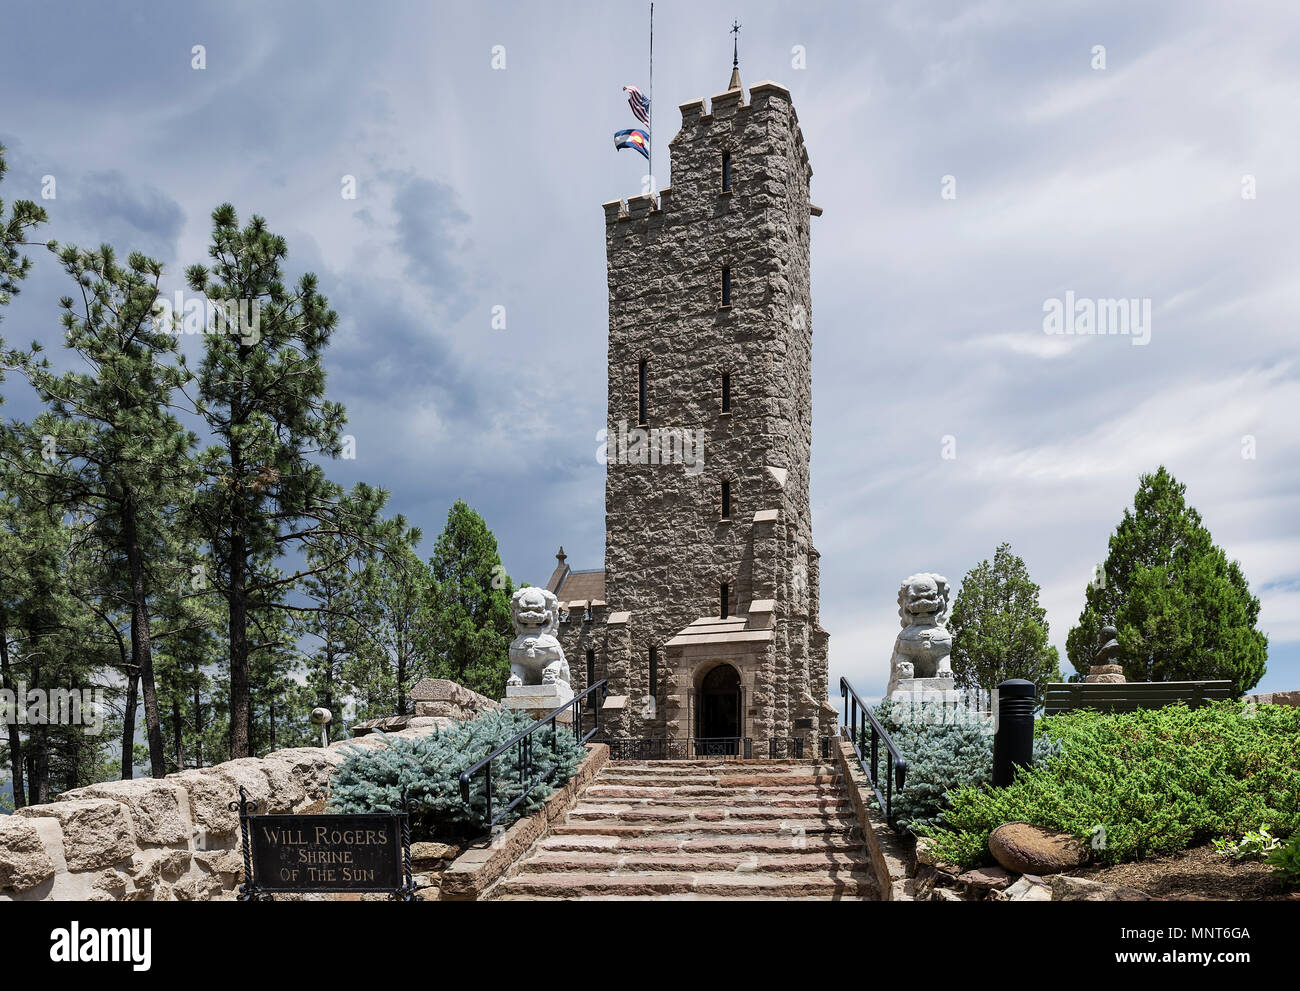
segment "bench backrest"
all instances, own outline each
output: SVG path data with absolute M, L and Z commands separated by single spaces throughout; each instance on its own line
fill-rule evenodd
M 1231 681 L 1208 681 L 1119 683 L 1051 683 L 1046 686 L 1044 715 L 1049 715 L 1087 708 L 1103 712 L 1123 712 L 1161 707 L 1182 701 L 1195 708 L 1207 701 L 1236 698 Z

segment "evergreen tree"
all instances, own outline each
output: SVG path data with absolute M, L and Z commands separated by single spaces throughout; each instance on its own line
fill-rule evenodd
M 1004 542 L 996 549 L 992 564 L 986 559 L 965 575 L 947 624 L 953 636 L 951 660 L 956 681 L 965 687 L 992 689 L 1005 679 L 1020 678 L 1035 682 L 1040 697 L 1047 682 L 1060 679 L 1058 650 L 1048 642 L 1049 630 L 1045 610 L 1039 604 L 1039 586 L 1032 581 L 1024 561 Z
M 371 561 L 361 575 L 361 594 L 368 608 L 365 637 L 347 672 L 355 695 L 360 719 L 392 714 L 407 715 L 409 691 L 415 682 L 431 673 L 430 638 L 432 619 L 430 604 L 433 581 L 430 569 L 414 550 L 421 540 L 420 530 L 398 527 L 384 550 Z
M 459 499 L 449 511 L 447 524 L 438 539 L 430 565 L 433 582 L 431 600 L 430 648 L 434 661 L 434 677 L 447 678 L 491 698 L 502 698 L 509 673 L 508 646 L 514 635 L 509 612 L 513 586 L 502 565 L 495 538 L 480 515 Z
M 45 211 L 33 202 L 21 200 L 14 203 L 6 220 L 4 200 L 0 198 L 0 321 L 4 315 L 2 309 L 19 290 L 19 282 L 27 276 L 31 262 L 21 251 L 30 232 L 48 219 Z M 5 523 L 14 508 L 7 495 L 7 487 L 0 486 L 0 687 L 12 688 L 10 660 L 10 635 L 14 628 L 13 606 L 18 589 L 21 585 L 20 572 L 22 552 L 14 541 L 12 528 Z M 13 804 L 19 808 L 25 803 L 22 746 L 19 727 L 11 721 L 7 726 L 6 757 L 11 767 L 13 783 Z M 4 145 L 0 145 L 0 183 L 7 173 Z M 4 363 L 0 360 L 0 383 L 4 382 Z M 4 352 L 4 341 L 0 338 L 0 353 Z M 5 401 L 0 393 L 0 406 Z
M 307 710 L 319 706 L 329 709 L 334 718 L 326 729 L 330 737 L 343 726 L 342 709 L 351 687 L 349 678 L 369 630 L 373 629 L 374 618 L 361 590 L 360 565 L 342 549 L 338 540 L 329 539 L 309 549 L 307 563 L 314 572 L 303 580 L 301 589 L 311 603 L 299 612 L 298 631 L 306 640 L 306 687 L 310 701 Z
M 250 660 L 256 648 L 249 635 L 257 613 L 284 607 L 281 592 L 328 565 L 328 560 L 285 575 L 270 565 L 291 549 L 303 553 L 329 536 L 342 540 L 346 554 L 358 553 L 367 544 L 387 494 L 359 484 L 346 497 L 312 458 L 341 455 L 344 408 L 324 398 L 325 376 L 320 358 L 338 321 L 311 274 L 303 275 L 292 289 L 282 282 L 287 245 L 257 216 L 241 230 L 234 208 L 227 204 L 214 210 L 210 268 L 196 265 L 186 270 L 190 289 L 240 315 L 227 321 L 223 332 L 205 334 L 205 353 L 198 376 L 199 411 L 217 442 L 202 457 L 207 482 L 195 501 L 196 516 L 215 556 L 215 583 L 227 601 L 229 630 L 229 752 L 235 758 L 250 756 Z
M 0 198 L 0 307 L 8 304 L 12 296 L 19 292 L 19 283 L 29 274 L 31 260 L 22 253 L 21 248 L 30 244 L 26 239 L 33 230 L 48 219 L 44 210 L 32 201 L 22 200 L 14 201 L 7 220 L 4 215 L 4 201 Z M 0 143 L 0 183 L 7 173 L 4 146 Z M 0 310 L 0 320 L 4 316 Z
M 66 347 L 82 358 L 88 371 L 51 372 L 48 359 L 38 359 L 38 343 L 18 363 L 50 412 L 34 423 L 33 439 L 53 448 L 44 468 L 57 505 L 79 510 L 95 523 L 97 539 L 117 552 L 124 565 L 121 600 L 129 606 L 132 671 L 137 674 L 143 697 L 151 773 L 160 778 L 166 770 L 150 632 L 151 559 L 161 559 L 172 507 L 187 497 L 197 480 L 191 455 L 195 439 L 170 412 L 173 396 L 190 377 L 176 360 L 177 339 L 154 319 L 162 264 L 133 252 L 123 268 L 109 245 L 89 253 L 68 246 L 60 252 L 61 263 L 79 288 L 78 298 L 61 299 Z
M 1129 681 L 1231 680 L 1237 692 L 1245 692 L 1257 684 L 1266 669 L 1267 637 L 1255 628 L 1261 603 L 1252 594 L 1238 562 L 1229 560 L 1213 540 L 1198 511 L 1185 503 L 1185 488 L 1162 465 L 1156 473 L 1141 476 L 1132 511 L 1127 508 L 1109 543 L 1109 552 L 1103 568 L 1085 590 L 1085 606 L 1066 643 L 1070 660 L 1081 676 L 1092 663 L 1101 629 L 1108 624 L 1117 627 L 1121 661 Z

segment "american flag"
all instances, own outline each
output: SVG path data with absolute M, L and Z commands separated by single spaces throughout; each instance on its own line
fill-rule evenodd
M 624 90 L 628 95 L 628 101 L 633 113 L 642 123 L 649 124 L 649 118 L 650 100 L 634 85 L 624 86 Z

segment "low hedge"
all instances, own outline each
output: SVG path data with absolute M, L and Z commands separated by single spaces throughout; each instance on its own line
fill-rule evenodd
M 468 806 L 461 800 L 459 775 L 534 721 L 527 713 L 493 712 L 415 740 L 393 737 L 383 749 L 354 748 L 332 777 L 329 811 L 341 813 L 389 812 L 399 806 L 402 789 L 407 788 L 413 840 L 462 843 L 488 834 L 486 779 L 482 771 L 472 779 Z M 563 725 L 553 734 L 548 727 L 533 735 L 533 766 L 535 770 L 555 769 L 547 781 L 535 788 L 500 824 L 506 826 L 540 807 L 549 796 L 575 773 L 587 751 Z M 512 747 L 492 762 L 492 801 L 495 814 L 521 793 L 519 746 Z
M 1071 833 L 1089 844 L 1099 862 L 1112 864 L 1185 849 L 1225 835 L 1235 837 L 1270 823 L 1280 837 L 1296 832 L 1300 819 L 1300 708 L 1267 705 L 1249 706 L 1232 700 L 1190 709 L 1183 705 L 1119 714 L 1079 711 L 1040 721 L 1037 733 L 1059 750 L 1052 758 L 1018 773 L 1012 785 L 999 789 L 971 785 L 953 791 L 942 822 L 929 829 L 938 857 L 967 867 L 991 862 L 986 840 L 993 829 L 1008 821 L 1023 821 Z

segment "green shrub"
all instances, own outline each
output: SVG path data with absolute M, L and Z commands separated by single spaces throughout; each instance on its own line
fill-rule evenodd
M 461 801 L 459 775 L 534 721 L 524 713 L 493 712 L 418 739 L 392 738 L 386 748 L 371 750 L 355 748 L 333 774 L 329 810 L 338 813 L 388 812 L 398 807 L 403 786 L 408 792 L 413 840 L 460 843 L 488 834 L 486 779 L 482 771 L 472 779 L 469 805 Z M 545 728 L 533 736 L 533 766 L 536 774 L 555 769 L 547 781 L 536 788 L 501 822 L 504 827 L 535 810 L 575 772 L 586 753 L 569 729 L 561 726 L 556 734 Z M 491 763 L 493 815 L 521 793 L 519 746 L 512 747 Z
M 907 762 L 905 785 L 902 793 L 895 791 L 892 797 L 893 808 L 900 824 L 914 832 L 926 833 L 938 825 L 949 805 L 948 794 L 962 787 L 977 787 L 990 783 L 992 775 L 993 724 L 992 718 L 934 701 L 912 704 L 885 699 L 872 710 Z M 1047 737 L 1040 736 L 1035 739 L 1035 761 L 1046 760 L 1054 750 Z M 880 772 L 882 784 L 888 759 L 883 744 L 880 748 Z M 870 760 L 869 750 L 864 749 L 864 755 Z
M 1300 829 L 1293 834 L 1288 842 L 1272 851 L 1266 861 L 1275 868 L 1275 873 L 1280 877 L 1284 884 L 1291 885 L 1300 885 Z
M 1280 840 L 1273 836 L 1267 823 L 1258 830 L 1248 831 L 1238 842 L 1229 838 L 1217 839 L 1212 842 L 1216 852 L 1237 860 L 1256 860 L 1264 858 L 1282 845 Z
M 951 794 L 952 808 L 944 815 L 944 828 L 934 831 L 937 855 L 967 867 L 988 861 L 987 836 L 997 825 L 1018 820 L 1069 832 L 1090 843 L 1098 860 L 1111 864 L 1184 849 L 1223 835 L 1240 836 L 1271 823 L 1284 836 L 1300 828 L 1300 760 L 1295 743 L 1300 737 L 1300 708 L 1266 705 L 1244 710 L 1240 703 L 1229 701 L 1190 710 L 1184 704 L 1117 715 L 1083 711 L 1053 717 L 1045 722 L 1046 733 L 1061 747 L 1058 755 L 1018 774 L 1013 785 L 999 790 L 965 786 Z

